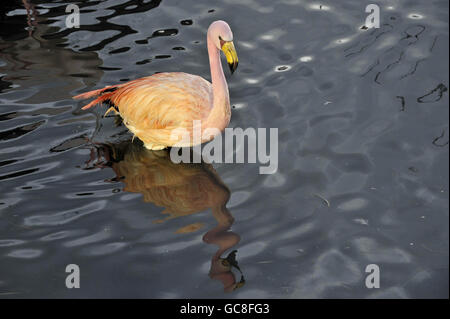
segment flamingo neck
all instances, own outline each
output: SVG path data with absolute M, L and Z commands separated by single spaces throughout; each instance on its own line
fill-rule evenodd
M 221 131 L 228 125 L 231 117 L 231 112 L 228 88 L 222 67 L 219 49 L 215 46 L 213 41 L 210 39 L 210 35 L 208 32 L 207 41 L 208 51 L 212 83 L 213 95 L 213 106 L 207 118 L 206 124 L 203 128 L 216 128 Z

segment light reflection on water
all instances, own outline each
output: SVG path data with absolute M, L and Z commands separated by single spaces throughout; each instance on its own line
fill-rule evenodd
M 387 1 L 381 8 L 381 29 L 363 30 L 364 6 L 354 1 L 225 1 L 219 5 L 204 1 L 133 1 L 82 1 L 81 29 L 65 29 L 65 2 L 24 1 L 26 8 L 19 4 L 1 6 L 0 35 L 0 247 L 0 296 L 47 297 L 289 297 L 296 298 L 323 297 L 448 297 L 448 34 L 448 2 Z M 102 118 L 103 109 L 85 112 L 70 97 L 79 93 L 163 71 L 183 71 L 209 78 L 205 37 L 207 25 L 218 18 L 230 22 L 240 60 L 239 70 L 228 80 L 233 107 L 231 127 L 279 127 L 279 172 L 270 176 L 258 175 L 258 164 L 173 165 L 163 153 L 149 152 L 130 142 L 130 134 L 111 117 Z M 382 288 L 375 292 L 364 288 L 365 265 L 379 263 L 382 273 Z M 82 270 L 82 290 L 67 290 L 64 286 L 66 264 L 77 263 Z
M 88 169 L 95 167 L 105 168 L 110 166 L 116 175 L 111 181 L 120 181 L 124 184 L 123 191 L 142 194 L 143 201 L 165 209 L 160 214 L 168 215 L 163 218 L 155 219 L 151 223 L 164 223 L 171 219 L 190 215 L 210 209 L 217 225 L 205 233 L 203 237 L 203 242 L 220 247 L 212 258 L 209 274 L 211 278 L 221 281 L 225 291 L 232 291 L 242 286 L 246 282 L 235 258 L 236 251 L 230 251 L 240 240 L 240 236 L 229 230 L 235 220 L 226 206 L 230 196 L 229 190 L 217 174 L 211 164 L 202 163 L 198 164 L 174 164 L 170 159 L 169 151 L 150 151 L 141 146 L 127 142 L 115 145 L 96 145 L 91 150 L 91 158 L 86 163 Z M 197 222 L 189 224 L 177 229 L 174 233 L 185 234 L 198 231 L 204 228 L 204 223 Z M 241 280 L 237 281 L 232 271 L 232 267 L 238 270 L 241 275 Z M 93 193 L 84 193 L 79 196 L 93 195 Z M 230 249 L 228 256 L 221 256 Z M 171 250 L 178 249 L 171 246 Z

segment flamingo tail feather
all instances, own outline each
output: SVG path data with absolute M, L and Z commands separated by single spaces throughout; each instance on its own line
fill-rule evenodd
M 83 111 L 84 110 L 88 109 L 109 99 L 115 92 L 114 92 L 117 88 L 120 85 L 114 85 L 112 86 L 108 86 L 104 88 L 87 92 L 74 96 L 73 99 L 85 99 L 93 97 L 98 96 L 95 100 L 92 101 L 88 104 L 82 107 Z

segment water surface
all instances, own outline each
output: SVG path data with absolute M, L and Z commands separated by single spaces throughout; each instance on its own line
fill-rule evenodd
M 448 177 L 449 102 L 448 97 L 448 1 L 381 1 L 381 28 L 364 29 L 365 5 L 360 1 L 253 0 L 197 1 L 150 1 L 136 0 L 80 1 L 81 28 L 68 30 L 65 25 L 67 1 L 25 1 L 5 2 L 0 11 L 0 297 L 17 298 L 141 297 L 145 298 L 409 298 L 448 297 L 449 224 Z M 206 30 L 211 21 L 224 19 L 232 26 L 240 64 L 232 78 L 226 71 L 233 107 L 230 127 L 279 128 L 279 168 L 275 175 L 260 175 L 257 164 L 206 164 L 174 165 L 164 152 L 148 152 L 140 146 L 114 116 L 103 118 L 106 106 L 87 112 L 71 97 L 82 92 L 164 71 L 182 71 L 210 78 L 206 47 Z M 381 289 L 365 288 L 365 267 L 373 262 L 381 267 Z M 81 267 L 81 289 L 65 288 L 65 266 L 74 263 Z

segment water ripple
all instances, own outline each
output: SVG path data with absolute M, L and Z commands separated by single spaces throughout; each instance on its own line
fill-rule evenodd
M 73 221 L 82 217 L 101 210 L 106 206 L 106 200 L 98 200 L 98 201 L 73 209 L 68 210 L 56 213 L 45 215 L 37 215 L 26 217 L 24 220 L 24 224 L 27 226 L 48 226 L 65 224 Z
M 210 1 L 151 1 L 133 0 L 87 1 L 78 3 L 82 13 L 80 28 L 66 28 L 66 3 L 27 0 L 3 5 L 0 22 L 0 177 L 2 188 L 0 196 L 0 254 L 4 257 L 0 265 L 0 292 L 11 291 L 31 297 L 64 296 L 68 291 L 53 271 L 78 260 L 97 289 L 83 288 L 84 297 L 100 297 L 174 298 L 427 298 L 448 296 L 448 249 L 448 85 L 448 3 L 434 0 L 431 5 L 407 0 L 381 6 L 381 26 L 372 30 L 363 25 L 367 15 L 361 3 L 353 1 L 253 0 L 227 0 L 213 6 Z M 106 109 L 102 105 L 90 112 L 81 111 L 81 103 L 70 99 L 75 94 L 161 72 L 183 71 L 211 79 L 205 41 L 207 26 L 216 19 L 225 19 L 232 27 L 240 63 L 232 78 L 225 69 L 233 107 L 230 127 L 279 128 L 279 167 L 275 175 L 259 176 L 257 164 L 222 164 L 173 167 L 155 154 L 133 150 L 138 145 L 115 117 L 102 117 Z M 364 287 L 365 266 L 369 263 L 382 263 L 382 289 L 375 292 Z M 39 276 L 30 276 L 30 261 Z M 224 269 L 222 259 L 226 259 L 233 269 Z

